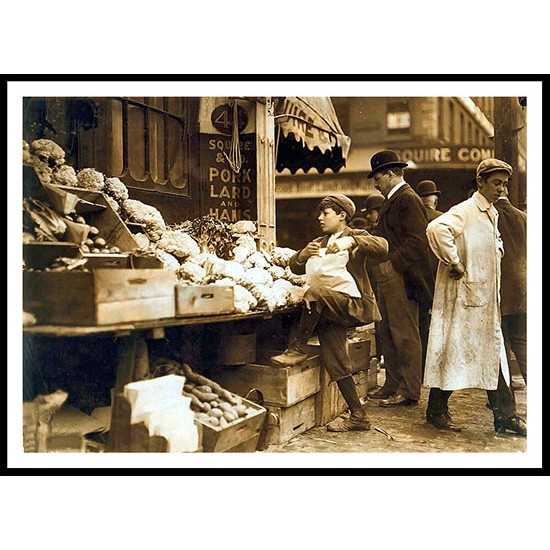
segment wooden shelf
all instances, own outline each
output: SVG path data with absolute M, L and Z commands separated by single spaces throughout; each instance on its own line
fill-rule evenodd
M 271 311 L 261 311 L 246 313 L 238 313 L 189 317 L 178 317 L 109 325 L 93 326 L 58 325 L 36 325 L 22 328 L 24 333 L 38 335 L 62 337 L 74 337 L 104 335 L 124 336 L 136 331 L 153 329 L 158 328 L 232 322 L 253 319 L 270 319 L 275 315 L 295 312 L 301 308 L 300 304 Z

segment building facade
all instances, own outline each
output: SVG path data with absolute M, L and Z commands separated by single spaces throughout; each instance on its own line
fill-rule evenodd
M 372 155 L 382 149 L 394 149 L 409 165 L 404 177 L 413 188 L 423 179 L 433 179 L 442 191 L 438 208 L 444 211 L 468 197 L 474 183 L 475 169 L 481 160 L 495 156 L 504 159 L 514 166 L 515 174 L 510 186 L 510 197 L 513 203 L 521 206 L 526 203 L 526 109 L 517 98 L 471 97 L 331 97 L 333 104 L 343 129 L 351 139 L 351 146 L 345 167 L 337 173 L 299 172 L 293 175 L 286 171 L 276 174 L 278 245 L 296 248 L 319 232 L 316 216 L 316 210 L 319 199 L 333 192 L 345 193 L 353 199 L 359 209 L 367 195 L 374 190 L 372 179 L 367 179 Z

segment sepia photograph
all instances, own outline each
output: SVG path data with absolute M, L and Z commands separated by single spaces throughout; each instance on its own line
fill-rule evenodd
M 537 341 L 527 343 L 527 281 L 537 270 L 528 256 L 527 205 L 540 202 L 539 133 L 540 127 L 529 115 L 541 109 L 541 83 L 530 80 L 506 82 L 343 83 L 209 82 L 11 82 L 8 87 L 10 115 L 9 169 L 22 183 L 11 210 L 23 212 L 9 227 L 18 240 L 17 281 L 20 285 L 22 320 L 20 365 L 10 365 L 10 402 L 21 415 L 11 422 L 8 455 L 16 466 L 102 467 L 137 464 L 165 467 L 335 467 L 470 466 L 532 467 L 541 459 L 541 363 Z M 527 390 L 527 349 L 536 391 Z M 529 237 L 541 237 L 531 223 Z M 535 280 L 530 299 L 540 293 Z

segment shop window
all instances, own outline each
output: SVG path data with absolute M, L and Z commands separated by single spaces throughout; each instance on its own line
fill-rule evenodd
M 386 115 L 386 127 L 389 135 L 407 133 L 410 131 L 411 125 L 411 115 L 408 101 L 403 101 L 401 102 L 396 102 L 388 103 Z
M 122 137 L 122 141 L 118 140 L 119 148 L 113 153 L 113 168 L 118 165 L 120 174 L 128 178 L 127 185 L 148 190 L 157 190 L 168 194 L 188 195 L 188 143 L 184 115 L 186 98 L 174 98 L 152 97 L 136 98 L 112 98 L 113 128 L 118 127 L 118 132 Z
M 65 97 L 61 98 L 23 98 L 23 137 L 28 141 L 41 138 L 52 139 L 66 151 L 66 162 L 77 170 L 91 166 L 109 177 L 118 177 L 129 187 L 189 197 L 189 142 L 186 118 L 188 98 L 174 97 L 109 97 Z

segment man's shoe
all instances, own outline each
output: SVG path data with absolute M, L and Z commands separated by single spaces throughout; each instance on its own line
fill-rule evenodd
M 395 394 L 395 395 L 383 400 L 379 404 L 379 406 L 384 407 L 390 407 L 407 406 L 416 405 L 418 402 L 418 400 L 414 400 L 406 397 L 399 394 Z
M 526 424 L 524 420 L 517 416 L 512 416 L 514 417 L 495 419 L 494 422 L 495 433 L 504 433 L 507 431 L 514 433 L 522 437 L 527 437 L 527 428 Z
M 427 412 L 426 415 L 426 419 L 427 423 L 432 425 L 438 429 L 459 432 L 461 431 L 461 427 L 460 427 L 454 423 L 450 414 L 451 413 L 434 414 Z
M 306 349 L 304 345 L 299 342 L 295 342 L 289 346 L 289 348 L 279 355 L 271 357 L 271 361 L 278 365 L 286 367 L 298 365 L 307 359 L 310 355 Z
M 367 395 L 371 399 L 386 399 L 396 394 L 394 393 L 384 389 L 383 387 L 379 387 L 368 391 Z
M 327 430 L 333 432 L 363 431 L 368 431 L 372 427 L 365 411 L 362 410 L 351 414 L 349 418 L 338 417 L 326 425 Z

